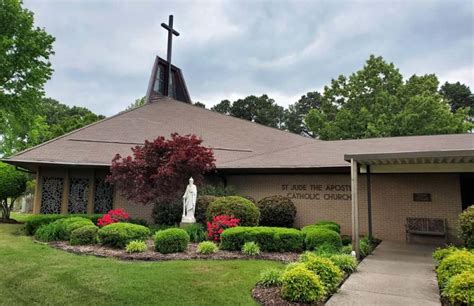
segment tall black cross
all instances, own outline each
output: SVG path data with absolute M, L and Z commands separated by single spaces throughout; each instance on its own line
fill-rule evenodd
M 167 53 L 168 71 L 166 79 L 167 81 L 166 88 L 168 89 L 167 92 L 169 97 L 172 97 L 172 89 L 170 89 L 170 87 L 171 81 L 170 83 L 171 75 L 171 66 L 172 46 L 172 38 L 173 34 L 177 36 L 181 35 L 177 31 L 173 29 L 173 15 L 169 15 L 169 24 L 162 23 L 161 26 L 167 30 L 168 32 L 168 40 Z

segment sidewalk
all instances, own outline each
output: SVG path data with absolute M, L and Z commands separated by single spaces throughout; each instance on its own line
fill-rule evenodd
M 409 245 L 397 242 L 383 241 L 370 256 L 366 257 L 358 267 L 358 271 L 352 274 L 341 287 L 340 291 L 331 297 L 326 305 L 425 305 L 441 305 L 440 301 L 439 292 L 434 270 L 434 263 L 431 256 L 434 247 L 422 245 Z

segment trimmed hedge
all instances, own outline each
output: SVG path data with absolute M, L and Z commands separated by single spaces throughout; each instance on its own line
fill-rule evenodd
M 86 226 L 95 226 L 93 222 L 89 219 L 82 217 L 69 217 L 71 218 L 66 218 L 60 219 L 56 221 L 51 224 L 52 225 L 54 224 L 56 227 L 58 238 L 60 240 L 69 240 L 72 232 L 77 229 Z
M 307 259 L 304 263 L 305 267 L 316 274 L 320 277 L 321 281 L 325 288 L 327 293 L 332 293 L 336 291 L 340 282 L 342 281 L 343 277 L 343 273 L 330 259 L 316 256 L 312 257 L 307 257 Z
M 104 215 L 100 214 L 87 215 L 85 214 L 75 214 L 71 215 L 63 214 L 46 214 L 42 215 L 35 215 L 31 216 L 26 220 L 25 225 L 25 230 L 28 235 L 34 235 L 36 231 L 40 226 L 51 223 L 59 219 L 74 217 L 81 217 L 89 219 L 95 224 L 97 223 L 97 219 L 101 218 Z
M 289 198 L 277 195 L 275 196 L 265 197 L 257 202 L 257 206 L 260 211 L 260 226 L 286 227 L 292 227 L 297 213 L 296 208 L 293 202 Z
M 157 232 L 154 239 L 155 243 L 155 250 L 163 254 L 181 252 L 185 251 L 190 240 L 189 236 L 185 230 L 177 228 L 173 228 Z
M 456 275 L 449 279 L 446 286 L 442 291 L 442 295 L 446 297 L 453 305 L 474 305 L 474 270 L 468 270 Z
M 305 245 L 307 250 L 314 250 L 320 248 L 332 248 L 336 251 L 341 249 L 342 243 L 341 236 L 335 231 L 322 226 L 313 225 L 313 226 L 304 227 L 302 231 L 305 233 Z
M 450 278 L 465 271 L 470 270 L 474 270 L 474 254 L 468 251 L 464 250 L 460 250 L 454 252 L 443 259 L 439 265 L 436 270 L 440 287 L 443 288 L 445 287 Z
M 223 215 L 232 216 L 240 220 L 239 224 L 243 226 L 255 226 L 259 223 L 260 213 L 256 205 L 249 200 L 239 196 L 225 196 L 217 199 L 210 204 L 207 211 L 207 217 L 208 221 L 212 221 L 215 216 Z
M 123 248 L 131 241 L 135 240 L 139 240 L 143 241 L 147 239 L 150 234 L 150 230 L 146 227 L 139 225 L 128 223 L 117 222 L 106 226 L 99 229 L 98 233 L 99 239 L 101 244 L 110 246 L 115 247 Z
M 70 244 L 73 245 L 82 245 L 93 244 L 97 243 L 98 239 L 97 237 L 98 227 L 94 225 L 86 225 L 73 230 L 71 233 L 70 238 Z
M 340 234 L 340 225 L 337 223 L 333 221 L 325 220 L 321 220 L 314 224 L 317 226 L 324 227 L 332 230 L 335 231 Z
M 244 244 L 251 241 L 256 242 L 260 247 L 262 251 L 284 252 L 288 251 L 297 252 L 304 250 L 304 233 L 296 229 L 272 227 L 247 227 L 239 226 L 227 229 L 221 234 L 221 243 L 220 248 L 224 250 L 241 250 Z
M 281 277 L 282 286 L 281 293 L 283 298 L 290 301 L 295 302 L 310 303 L 321 300 L 323 299 L 326 293 L 325 289 L 318 275 L 300 265 L 286 270 Z
M 69 217 L 67 218 L 61 218 L 51 223 L 43 224 L 40 228 L 36 230 L 35 234 L 35 238 L 38 240 L 47 242 L 48 241 L 65 240 L 63 241 L 69 240 L 72 232 L 76 229 L 86 226 L 95 226 L 91 220 L 81 217 Z
M 210 195 L 203 195 L 198 197 L 196 201 L 195 218 L 197 223 L 200 223 L 204 225 L 207 225 L 207 220 L 206 213 L 208 208 L 210 204 L 211 203 L 217 199 L 218 197 Z

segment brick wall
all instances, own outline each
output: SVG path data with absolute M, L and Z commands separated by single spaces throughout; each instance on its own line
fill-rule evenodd
M 374 236 L 382 239 L 404 241 L 406 217 L 422 217 L 443 218 L 447 219 L 450 235 L 453 239 L 455 235 L 456 218 L 461 211 L 461 200 L 459 180 L 459 175 L 455 174 L 372 174 L 372 202 L 373 230 Z M 314 175 L 234 175 L 228 176 L 228 183 L 235 186 L 240 193 L 259 199 L 266 196 L 278 194 L 292 197 L 297 209 L 296 226 L 303 226 L 324 219 L 333 220 L 341 224 L 341 230 L 343 234 L 351 234 L 351 205 L 350 190 L 344 187 L 350 185 L 350 176 L 346 174 L 316 174 Z M 366 194 L 366 175 L 359 175 L 359 206 L 360 228 L 361 233 L 366 234 L 368 227 L 367 201 Z M 432 193 L 432 202 L 413 202 L 413 193 Z

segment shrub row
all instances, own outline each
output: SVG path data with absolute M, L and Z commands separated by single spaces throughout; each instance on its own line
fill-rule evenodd
M 438 262 L 438 266 L 436 270 L 439 286 L 440 286 L 442 295 L 448 299 L 452 304 L 456 305 L 461 304 L 470 305 L 474 305 L 474 252 L 464 249 L 458 249 L 454 247 L 449 247 L 444 249 L 439 249 L 433 253 L 433 258 Z
M 302 230 L 305 235 L 305 245 L 307 250 L 316 250 L 320 248 L 333 249 L 333 252 L 336 252 L 340 250 L 342 246 L 342 240 L 340 235 L 335 229 L 334 231 L 335 225 L 325 224 L 327 225 L 312 225 L 304 227 Z
M 262 272 L 259 279 L 258 285 L 265 287 L 281 287 L 280 291 L 283 298 L 291 302 L 304 303 L 309 303 L 322 302 L 327 295 L 336 292 L 339 285 L 342 281 L 344 272 L 351 273 L 356 270 L 357 262 L 354 257 L 344 254 L 325 254 L 329 257 L 324 257 L 318 256 L 312 252 L 305 252 L 300 257 L 298 262 L 288 264 L 285 270 L 269 269 Z
M 286 252 L 287 251 L 298 252 L 304 250 L 304 233 L 296 229 L 271 227 L 248 227 L 242 226 L 226 229 L 221 235 L 221 243 L 220 248 L 226 250 L 241 250 L 244 244 L 251 241 L 256 242 L 260 247 L 262 251 Z
M 68 218 L 62 218 L 58 219 L 52 223 L 44 224 L 37 229 L 35 233 L 35 237 L 37 240 L 44 241 L 69 240 L 72 232 L 77 229 L 86 226 L 90 225 L 95 226 L 91 220 L 81 217 L 70 217 Z
M 140 225 L 128 223 L 123 223 L 119 222 L 108 225 L 99 229 L 98 234 L 99 240 L 101 244 L 106 245 L 113 247 L 123 248 L 130 242 L 135 240 L 144 241 L 150 236 L 150 230 L 146 227 Z
M 232 195 L 199 195 L 197 199 L 195 217 L 197 223 L 206 224 L 206 221 L 211 221 L 215 216 L 222 215 L 232 216 L 239 219 L 242 226 L 255 226 L 259 224 L 263 226 L 288 227 L 292 227 L 296 214 L 296 208 L 293 202 L 289 198 L 281 196 L 274 196 L 263 198 L 255 204 L 255 200 L 250 197 L 244 197 Z M 153 217 L 156 224 L 174 225 L 179 223 L 181 219 L 182 207 L 180 199 L 174 200 L 159 201 L 154 204 Z
M 74 217 L 80 217 L 90 219 L 95 225 L 98 219 L 102 217 L 102 214 L 95 214 L 91 215 L 79 214 L 70 215 L 62 214 L 46 214 L 44 215 L 35 215 L 31 216 L 26 220 L 25 225 L 25 230 L 28 235 L 34 235 L 36 231 L 40 226 L 51 223 L 59 219 L 69 218 Z

